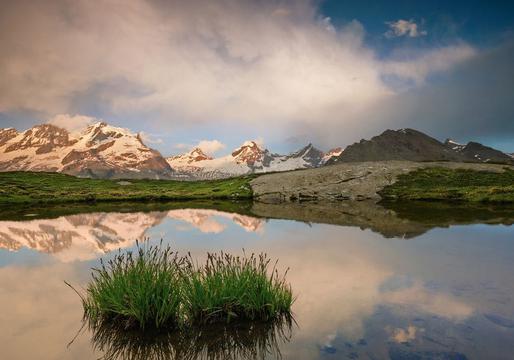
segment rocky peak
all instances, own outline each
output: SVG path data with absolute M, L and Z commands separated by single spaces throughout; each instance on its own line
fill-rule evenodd
M 326 154 L 326 155 L 330 155 L 334 156 L 335 154 L 335 156 L 339 155 L 343 152 L 343 148 L 341 147 L 335 147 L 337 148 L 330 149 Z
M 137 142 L 143 145 L 141 138 L 138 134 L 133 134 L 127 129 L 115 127 L 111 126 L 104 122 L 98 122 L 89 126 L 83 131 L 81 135 L 81 139 L 86 140 L 86 147 L 91 147 L 105 142 L 127 137 L 133 138 L 137 140 Z
M 323 155 L 322 160 L 323 165 L 325 163 L 333 157 L 335 157 L 340 156 L 343 151 L 343 148 L 341 147 L 338 147 L 331 149 Z
M 237 163 L 245 163 L 249 165 L 252 165 L 257 162 L 262 161 L 264 156 L 265 152 L 255 141 L 246 141 L 243 145 L 236 149 L 232 153 L 232 157 L 234 157 Z
M 407 128 L 396 130 L 387 130 L 377 136 L 373 137 L 369 140 L 362 140 L 349 146 L 338 156 L 334 156 L 327 161 L 327 164 L 332 164 L 340 162 L 376 161 L 397 160 L 420 161 L 461 161 L 462 155 L 449 148 L 439 141 L 419 131 Z
M 167 159 L 170 161 L 177 161 L 184 162 L 189 164 L 200 161 L 207 160 L 212 160 L 213 158 L 205 154 L 200 148 L 196 147 L 195 148 L 188 152 L 184 154 L 175 156 L 172 156 Z
M 288 157 L 293 158 L 301 158 L 307 162 L 312 166 L 317 166 L 321 163 L 323 156 L 324 155 L 322 151 L 316 148 L 311 144 L 313 143 L 309 143 L 309 144 L 302 148 L 296 152 L 293 153 Z
M 209 156 L 204 153 L 201 148 L 195 147 L 197 148 L 195 148 L 189 152 L 190 162 L 195 162 L 205 160 L 212 160 L 212 157 Z
M 444 143 L 445 146 L 453 150 L 457 151 L 461 151 L 465 146 L 465 145 L 459 143 L 449 138 L 447 138 Z
M 12 128 L 6 128 L 4 129 L 0 129 L 0 146 L 2 146 L 10 140 L 14 138 L 19 134 L 16 129 Z
M 511 156 L 493 148 L 484 145 L 480 143 L 471 141 L 461 147 L 458 151 L 465 157 L 465 161 L 482 162 L 505 163 L 511 164 L 512 160 Z
M 50 124 L 45 124 L 41 125 L 37 125 L 10 139 L 15 141 L 6 148 L 5 152 L 24 150 L 31 148 L 36 148 L 36 154 L 42 154 L 50 152 L 56 148 L 69 146 L 74 144 L 76 140 L 71 140 L 68 131 Z

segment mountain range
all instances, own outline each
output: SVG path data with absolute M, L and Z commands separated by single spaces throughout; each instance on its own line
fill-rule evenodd
M 165 158 L 157 151 L 145 145 L 141 137 L 127 129 L 115 127 L 103 122 L 97 122 L 76 133 L 71 133 L 66 130 L 50 124 L 37 125 L 21 133 L 12 128 L 0 129 L 0 171 L 39 171 L 60 172 L 82 177 L 101 178 L 140 178 L 192 180 L 224 178 L 246 174 L 283 171 L 324 166 L 344 162 L 391 160 L 479 162 L 488 162 L 514 164 L 514 156 L 475 142 L 470 142 L 464 145 L 448 139 L 443 143 L 421 132 L 411 129 L 387 130 L 369 140 L 362 140 L 345 148 L 335 148 L 325 153 L 310 144 L 288 155 L 282 155 L 271 152 L 254 141 L 247 141 L 226 156 L 214 158 L 206 154 L 198 147 L 186 153 Z
M 243 145 L 234 150 L 231 154 L 218 158 L 213 158 L 206 155 L 200 148 L 196 148 L 184 154 L 167 158 L 168 163 L 176 172 L 175 176 L 191 179 L 203 179 L 224 178 L 243 174 L 293 170 L 297 169 L 318 167 L 324 165 L 331 157 L 339 155 L 342 149 L 335 149 L 325 153 L 309 144 L 296 152 L 286 155 L 282 155 L 271 153 L 268 149 L 264 149 L 254 141 L 246 141 Z

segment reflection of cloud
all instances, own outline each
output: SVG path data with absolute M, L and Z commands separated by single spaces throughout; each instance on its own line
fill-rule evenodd
M 384 293 L 383 300 L 387 303 L 404 306 L 410 306 L 415 308 L 420 311 L 434 314 L 456 320 L 461 320 L 470 316 L 473 312 L 473 308 L 469 305 L 458 300 L 454 297 L 447 294 L 430 291 L 421 284 L 417 283 L 411 287 L 391 292 Z
M 66 348 L 66 344 L 70 341 L 79 329 L 82 316 L 82 308 L 78 296 L 62 282 L 66 280 L 76 284 L 81 281 L 76 268 L 70 264 L 56 263 L 51 265 L 22 267 L 18 266 L 9 266 L 0 268 L 0 321 L 0 339 L 2 339 L 2 359 L 63 359 L 98 358 L 91 350 L 87 334 L 78 338 L 70 348 Z
M 318 241 L 296 247 L 291 244 L 279 254 L 275 253 L 280 259 L 280 263 L 292 268 L 287 276 L 298 299 L 292 308 L 301 329 L 294 339 L 293 344 L 284 351 L 285 357 L 314 358 L 319 355 L 311 348 L 305 348 L 304 343 L 314 343 L 322 347 L 331 345 L 336 337 L 340 336 L 350 342 L 366 337 L 369 326 L 384 326 L 380 324 L 369 325 L 378 308 L 383 305 L 395 308 L 399 306 L 401 314 L 415 314 L 422 317 L 428 313 L 455 320 L 462 320 L 472 314 L 472 307 L 445 293 L 427 290 L 421 281 L 404 282 L 388 291 L 384 291 L 384 285 L 392 278 L 403 278 L 395 272 L 395 263 L 389 263 L 364 244 L 358 244 L 347 238 L 341 241 L 341 231 L 336 239 L 317 232 Z M 422 329 L 407 328 L 396 332 L 391 331 L 390 335 L 400 342 L 414 339 Z
M 211 217 L 212 215 L 206 213 L 201 210 L 180 209 L 182 210 L 172 210 L 168 212 L 168 217 L 174 219 L 187 222 L 200 231 L 204 233 L 220 233 L 225 230 L 226 226 L 220 223 Z
M 391 339 L 398 343 L 405 343 L 415 339 L 416 338 L 416 334 L 419 330 L 414 326 L 410 325 L 405 329 L 400 328 L 394 329 Z
M 186 222 L 193 226 L 203 233 L 222 233 L 226 228 L 226 226 L 215 219 L 216 217 L 229 219 L 249 232 L 259 232 L 263 230 L 264 220 L 258 218 L 242 215 L 235 213 L 229 213 L 215 210 L 203 209 L 181 209 L 177 210 L 172 210 L 168 211 L 167 216 L 170 218 Z

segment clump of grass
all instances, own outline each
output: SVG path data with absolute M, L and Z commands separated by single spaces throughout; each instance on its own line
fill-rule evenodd
M 191 255 L 181 257 L 168 246 L 141 246 L 137 242 L 137 252 L 120 252 L 105 263 L 101 260 L 101 267 L 93 269 L 92 280 L 86 288 L 84 296 L 70 285 L 81 297 L 84 309 L 84 318 L 93 329 L 106 324 L 115 323 L 127 329 L 181 329 L 198 325 L 234 322 L 235 320 L 244 321 L 264 321 L 275 320 L 285 315 L 290 316 L 294 300 L 291 288 L 286 282 L 285 278 L 287 271 L 281 277 L 275 266 L 270 270 L 270 261 L 265 254 L 238 257 L 225 253 L 215 254 L 208 254 L 206 263 L 200 266 L 192 260 Z
M 202 266 L 195 265 L 190 257 L 187 262 L 188 266 L 183 286 L 183 292 L 185 310 L 190 322 L 197 324 L 217 323 L 221 321 L 230 322 L 234 320 L 270 320 L 290 312 L 294 300 L 290 286 L 285 279 L 287 271 L 280 277 L 275 265 L 269 272 L 270 259 L 264 254 L 239 257 L 223 253 L 217 254 L 208 254 L 206 264 Z
M 183 260 L 169 248 L 153 247 L 142 247 L 138 247 L 136 254 L 130 251 L 123 253 L 121 251 L 106 263 L 101 260 L 101 267 L 93 269 L 92 279 L 86 290 L 86 296 L 82 297 L 85 317 L 94 325 L 106 322 L 118 322 L 127 328 L 145 328 L 150 327 L 158 329 L 163 327 L 174 328 L 180 326 L 181 289 L 182 279 L 181 270 Z

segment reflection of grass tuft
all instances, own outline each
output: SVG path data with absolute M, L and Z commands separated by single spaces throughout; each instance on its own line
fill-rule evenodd
M 281 277 L 275 268 L 269 269 L 270 260 L 264 254 L 238 257 L 227 254 L 209 254 L 205 266 L 197 266 L 190 257 L 180 257 L 167 246 L 138 246 L 137 252 L 120 252 L 105 264 L 102 260 L 101 268 L 93 269 L 92 280 L 87 287 L 85 296 L 79 293 L 83 303 L 85 319 L 95 327 L 103 323 L 117 323 L 126 328 L 143 329 L 162 329 L 185 328 L 198 324 L 227 323 L 235 321 L 268 321 L 290 314 L 293 298 L 291 289 L 285 280 L 285 274 Z
M 89 328 L 92 332 L 92 341 L 94 348 L 103 354 L 102 358 L 108 360 L 120 359 L 129 360 L 184 359 L 252 359 L 281 358 L 280 345 L 290 340 L 293 320 L 290 316 L 282 316 L 271 321 L 224 324 L 206 325 L 199 328 L 193 327 L 177 331 L 141 331 L 126 329 L 116 323 L 106 323 Z
M 399 176 L 398 181 L 391 185 L 387 186 L 379 193 L 384 200 L 426 200 L 437 201 L 442 200 L 459 201 L 482 202 L 514 202 L 514 170 L 507 168 L 501 173 L 463 169 L 428 168 L 424 168 Z

